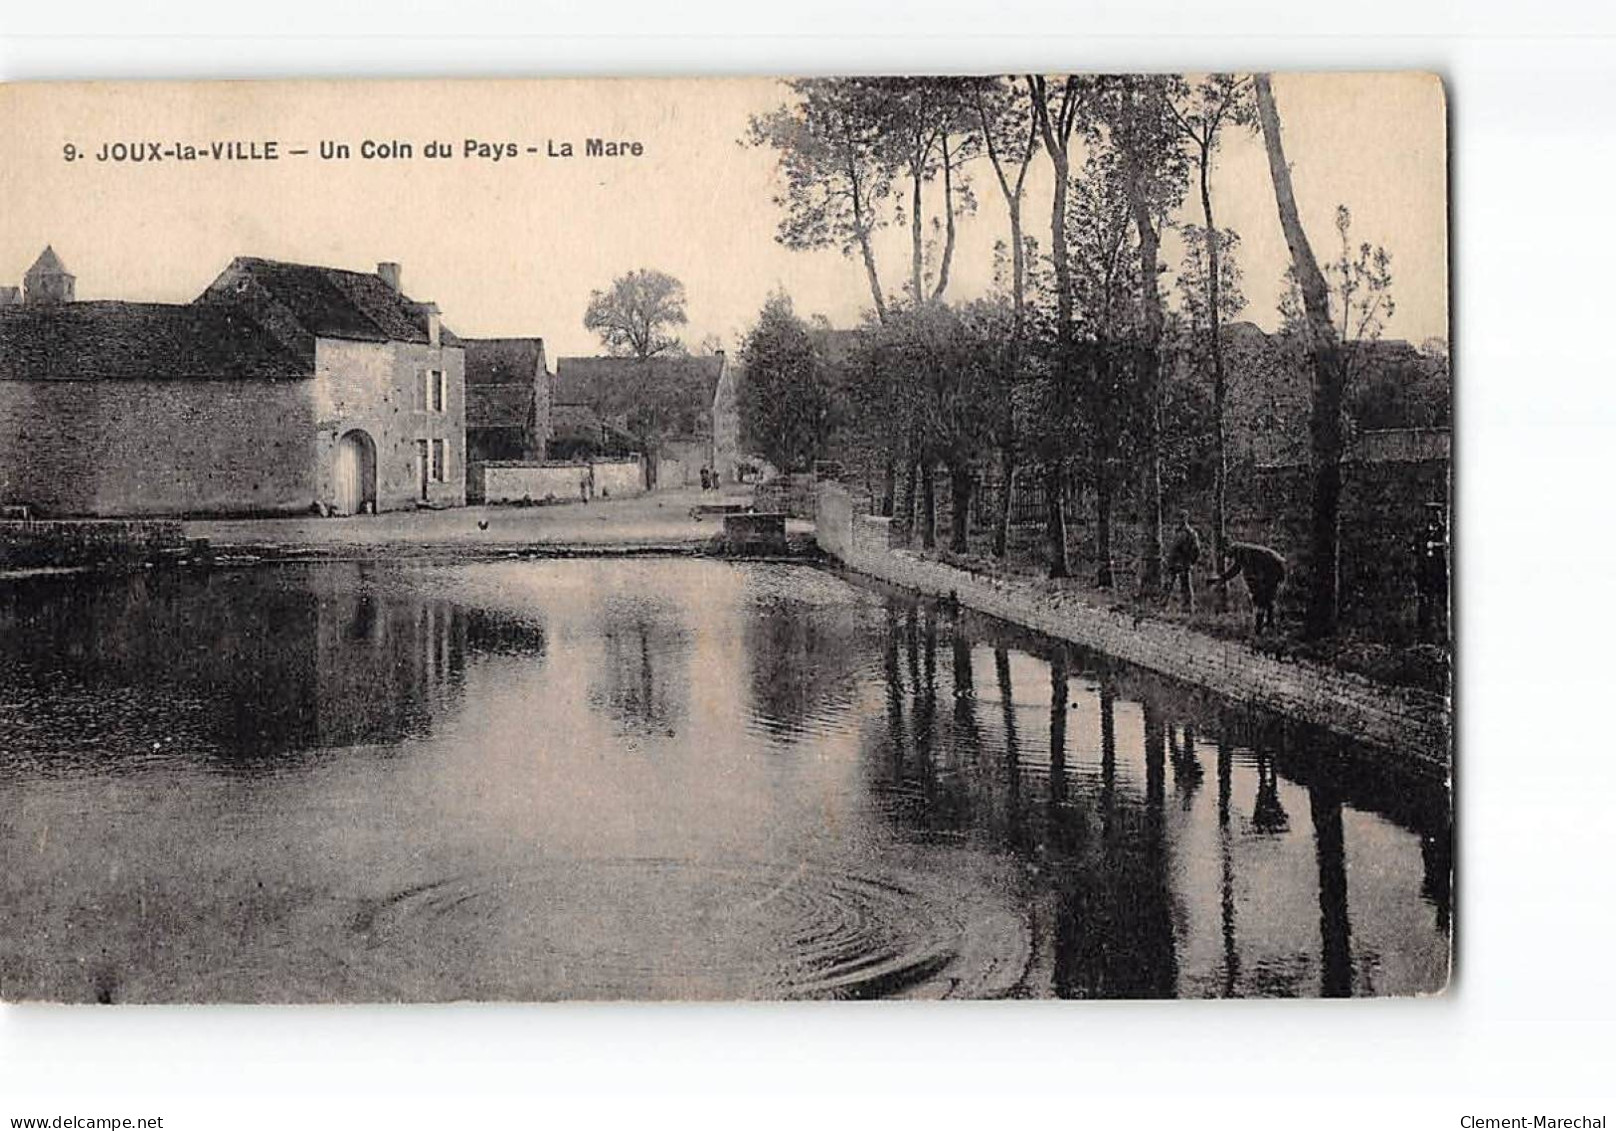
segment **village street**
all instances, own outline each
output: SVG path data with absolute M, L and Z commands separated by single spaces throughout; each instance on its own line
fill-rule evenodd
M 337 518 L 308 517 L 187 521 L 187 537 L 206 539 L 216 553 L 336 553 L 416 553 L 462 550 L 478 555 L 535 548 L 694 546 L 722 532 L 722 515 L 692 513 L 697 506 L 750 502 L 751 488 L 731 488 L 722 494 L 690 488 L 660 491 L 627 498 L 535 506 L 481 506 L 386 512 L 378 515 Z M 807 531 L 812 524 L 794 521 L 787 525 L 791 532 Z

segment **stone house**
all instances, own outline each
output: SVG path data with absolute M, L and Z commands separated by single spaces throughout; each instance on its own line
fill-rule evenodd
M 546 366 L 543 340 L 538 338 L 461 339 L 465 357 L 467 483 L 468 501 L 481 502 L 481 466 L 491 461 L 538 461 L 544 459 L 551 432 L 551 381 Z
M 662 356 L 644 359 L 628 357 L 565 357 L 558 359 L 554 385 L 552 455 L 590 455 L 605 451 L 627 452 L 636 446 L 635 436 L 652 436 L 654 450 L 646 452 L 647 488 L 668 488 L 700 484 L 700 468 L 716 466 L 714 447 L 714 403 L 728 367 L 723 352 L 706 357 Z
M 72 278 L 49 248 L 24 278 L 23 303 L 0 308 L 0 502 L 26 504 L 40 514 L 90 516 L 310 513 L 353 514 L 410 507 L 463 505 L 465 498 L 465 352 L 432 305 L 405 296 L 397 264 L 383 263 L 372 273 L 238 257 L 192 303 L 75 302 Z

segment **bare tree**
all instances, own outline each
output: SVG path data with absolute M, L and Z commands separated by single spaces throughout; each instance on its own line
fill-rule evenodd
M 1028 75 L 1026 79 L 1033 112 L 1055 176 L 1051 216 L 1051 255 L 1055 274 L 1057 314 L 1055 370 L 1052 409 L 1056 429 L 1066 427 L 1072 411 L 1075 358 L 1072 275 L 1066 232 L 1066 219 L 1072 137 L 1083 114 L 1089 88 L 1082 78 L 1070 74 L 1053 87 L 1044 75 Z M 1064 462 L 1057 442 L 1045 458 L 1046 533 L 1049 557 L 1048 573 L 1051 578 L 1066 578 L 1070 573 L 1066 542 Z
M 1197 168 L 1205 237 L 1206 333 L 1213 374 L 1214 430 L 1214 479 L 1213 536 L 1216 572 L 1224 572 L 1227 542 L 1227 465 L 1225 407 L 1227 387 L 1222 342 L 1223 287 L 1223 237 L 1214 220 L 1210 182 L 1211 169 L 1224 125 L 1255 126 L 1255 115 L 1249 78 L 1226 74 L 1213 74 L 1167 105 L 1180 135 L 1190 146 Z M 1227 589 L 1218 588 L 1219 607 L 1226 607 Z
M 1339 515 L 1343 442 L 1342 406 L 1347 374 L 1346 359 L 1330 314 L 1328 285 L 1303 229 L 1281 135 L 1281 125 L 1268 74 L 1257 74 L 1254 79 L 1256 99 L 1280 223 L 1285 236 L 1302 301 L 1312 367 L 1312 391 L 1310 421 L 1310 458 L 1313 484 L 1310 522 L 1308 588 L 1305 629 L 1308 636 L 1316 638 L 1332 634 L 1339 618 Z
M 993 555 L 1002 559 L 1007 555 L 1009 526 L 1017 468 L 1014 401 L 1014 389 L 1021 366 L 1026 304 L 1026 242 L 1023 232 L 1021 207 L 1027 178 L 1039 145 L 1040 123 L 1032 108 L 1029 94 L 1014 77 L 995 77 L 977 81 L 971 88 L 985 150 L 1005 202 L 1009 220 L 1010 286 L 1013 313 L 1009 364 L 1010 379 L 1003 384 L 1003 399 L 996 407 L 1001 486 L 993 538 Z

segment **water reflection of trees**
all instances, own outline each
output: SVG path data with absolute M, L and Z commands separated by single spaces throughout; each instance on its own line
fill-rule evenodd
M 767 728 L 783 736 L 802 734 L 833 705 L 844 704 L 851 700 L 863 659 L 871 645 L 870 627 L 851 617 L 826 616 L 821 609 L 802 606 L 790 601 L 777 601 L 753 608 L 743 623 L 743 636 L 751 694 L 750 712 Z M 882 639 L 894 642 L 895 637 L 887 632 Z M 896 663 L 895 654 L 886 659 Z
M 391 744 L 429 732 L 435 716 L 459 697 L 468 654 L 492 638 L 542 655 L 544 633 L 534 624 L 517 627 L 415 590 L 387 568 L 356 563 L 205 573 L 158 572 L 112 577 L 39 579 L 0 587 L 0 663 L 6 694 L 43 711 L 70 709 L 105 718 L 107 733 L 94 754 L 136 753 L 140 724 L 117 703 L 147 704 L 181 740 L 243 769 L 296 752 L 366 744 Z M 73 735 L 40 733 L 69 762 L 75 756 Z
M 1054 894 L 1053 990 L 1062 996 L 1163 997 L 1180 992 L 1178 937 L 1183 910 L 1174 904 L 1174 840 L 1167 820 L 1169 771 L 1176 808 L 1188 810 L 1206 778 L 1200 748 L 1207 734 L 1216 753 L 1216 927 L 1223 957 L 1210 991 L 1234 994 L 1244 987 L 1235 847 L 1247 836 L 1284 837 L 1293 823 L 1281 797 L 1281 776 L 1307 791 L 1318 880 L 1318 981 L 1312 990 L 1283 971 L 1257 966 L 1250 989 L 1344 995 L 1354 990 L 1343 806 L 1368 810 L 1421 835 L 1426 897 L 1436 906 L 1438 929 L 1447 930 L 1449 853 L 1446 795 L 1436 783 L 1399 781 L 1357 766 L 1344 743 L 1263 715 L 1237 711 L 1198 691 L 1072 650 L 1016 636 L 1013 644 L 1048 661 L 1048 775 L 1026 762 L 1023 709 L 1042 698 L 1038 688 L 1016 687 L 1010 648 L 995 627 L 897 601 L 885 618 L 886 733 L 882 743 L 893 789 L 905 799 L 889 809 L 900 826 L 921 835 L 983 836 L 1021 857 Z M 1119 773 L 1117 710 L 1121 700 L 1140 705 L 1143 747 L 1127 756 L 1143 762 L 1143 781 Z M 1249 749 L 1257 780 L 1248 825 L 1241 829 L 1232 818 L 1236 748 Z M 1099 766 L 1072 769 L 1068 736 L 1085 710 L 1096 712 Z M 985 716 L 977 693 L 973 644 L 985 637 L 993 643 L 993 678 L 1000 710 Z M 934 663 L 940 648 L 952 659 L 940 676 Z M 1073 666 L 1083 673 L 1085 690 L 1073 695 Z M 952 699 L 953 710 L 937 717 L 938 696 Z
M 605 601 L 598 630 L 605 655 L 595 671 L 589 694 L 591 703 L 617 721 L 628 733 L 672 736 L 688 714 L 691 691 L 690 652 L 694 639 L 682 620 L 683 614 L 670 602 L 642 594 L 630 600 Z

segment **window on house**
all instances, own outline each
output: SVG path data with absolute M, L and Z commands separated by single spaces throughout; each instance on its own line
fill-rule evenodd
M 414 406 L 415 411 L 422 412 L 428 411 L 428 384 L 429 374 L 424 370 L 419 370 L 416 375 Z
M 447 475 L 447 448 L 446 441 L 442 439 L 434 439 L 431 443 L 432 477 L 435 482 L 445 482 Z
M 445 371 L 435 370 L 431 374 L 432 398 L 432 410 L 440 413 L 444 411 L 447 397 L 447 387 Z

